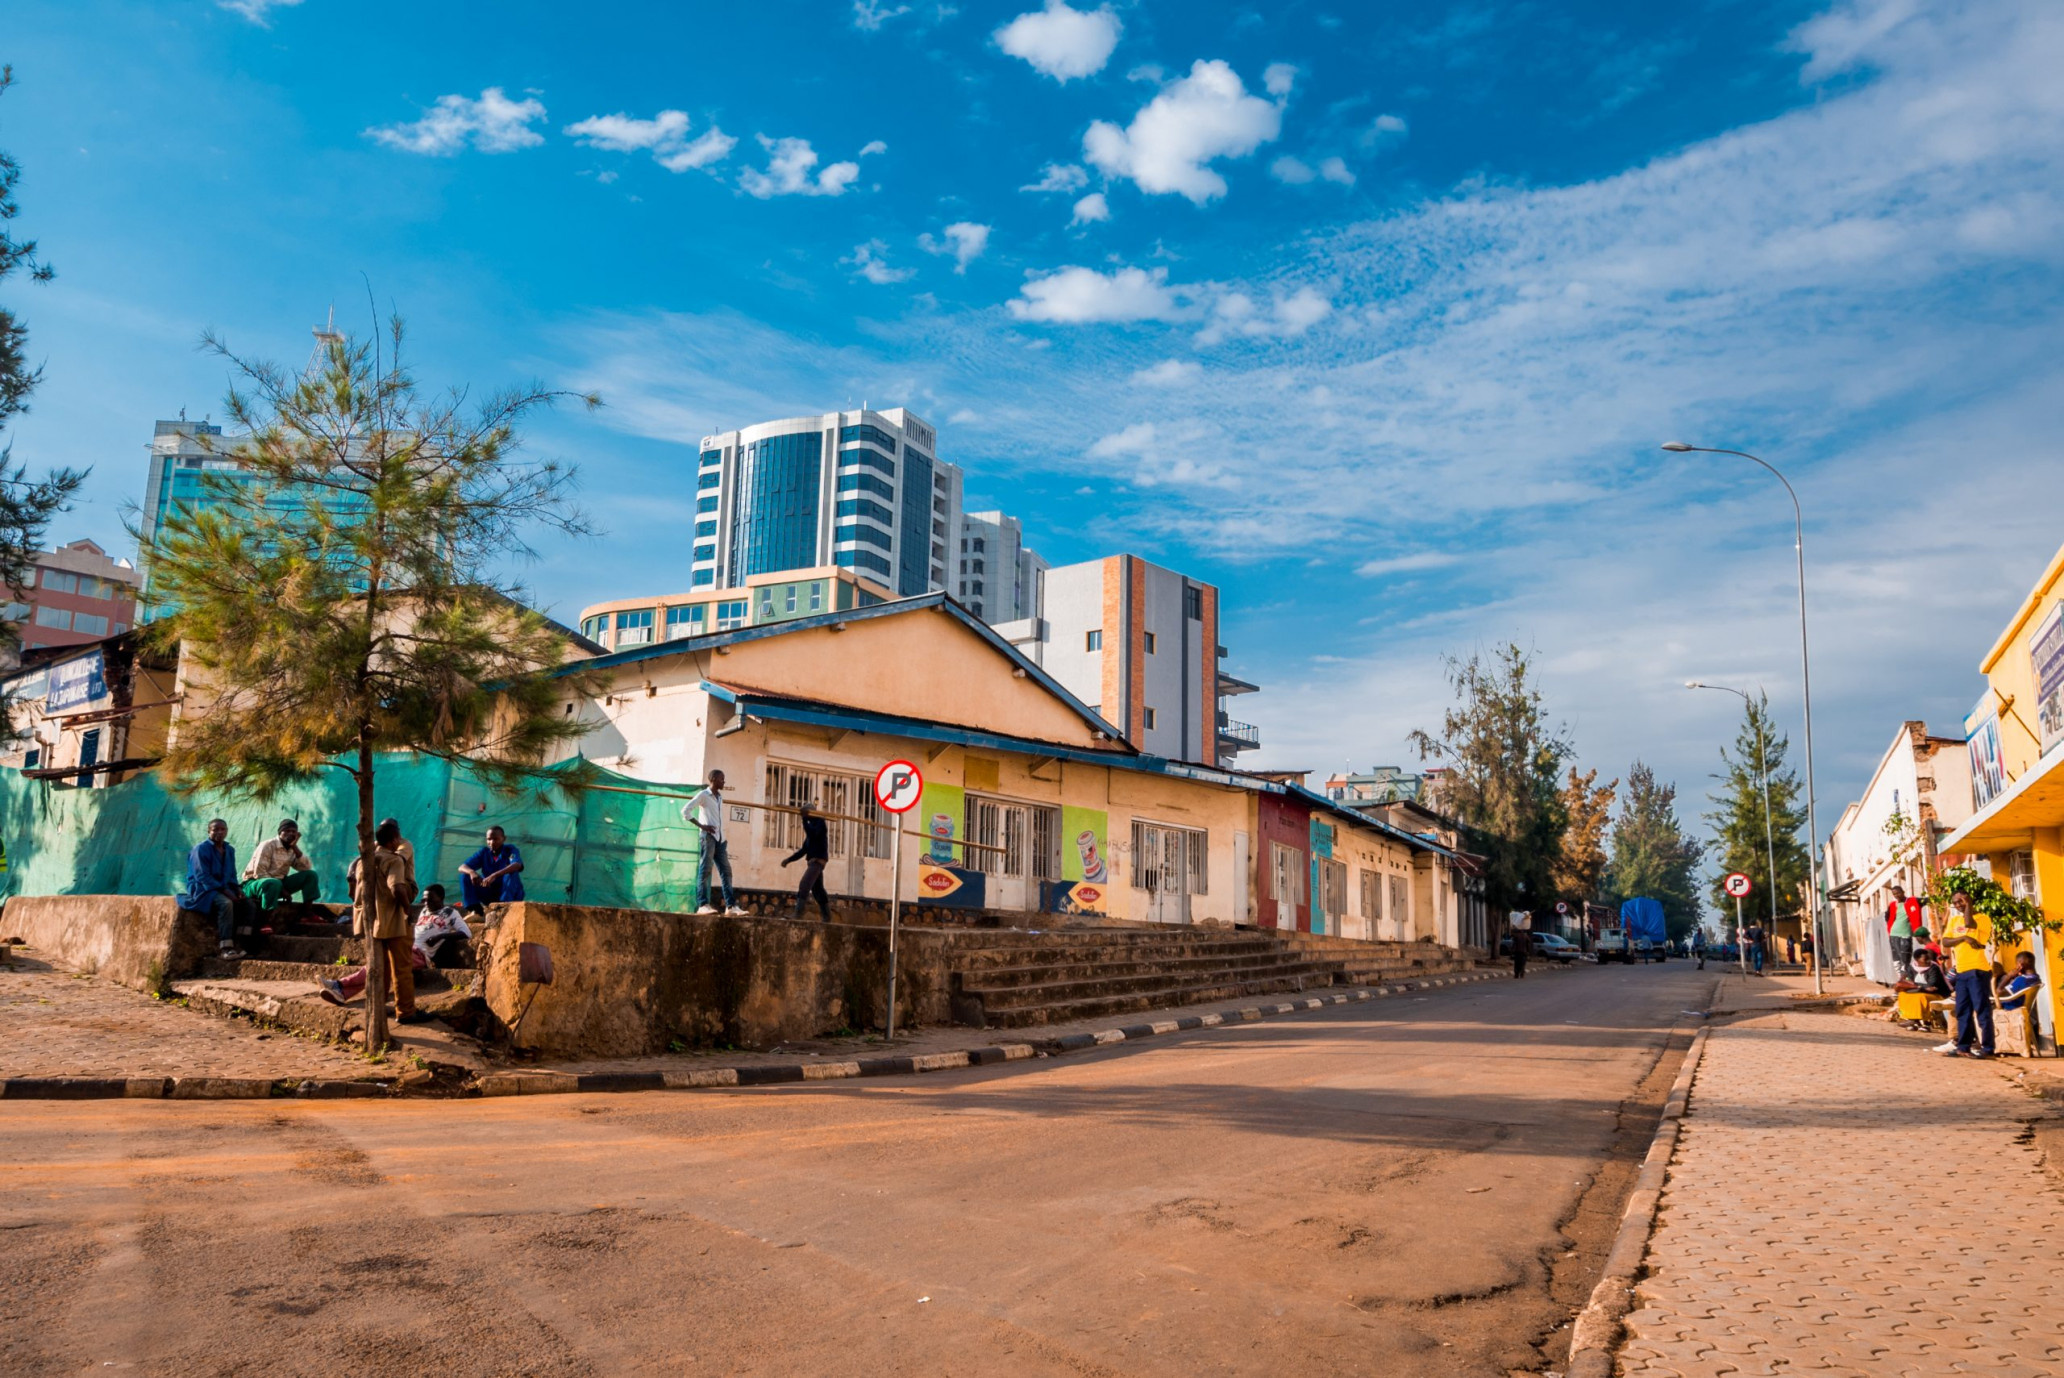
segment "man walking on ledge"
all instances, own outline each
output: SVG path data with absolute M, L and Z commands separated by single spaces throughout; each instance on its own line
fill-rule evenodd
M 827 893 L 822 878 L 828 859 L 828 830 L 826 820 L 816 815 L 807 804 L 800 809 L 800 821 L 803 833 L 802 845 L 781 863 L 784 868 L 800 859 L 805 862 L 805 870 L 798 887 L 793 918 L 798 921 L 803 918 L 808 899 L 814 893 L 824 922 L 832 922 Z
M 701 831 L 701 843 L 697 872 L 697 914 L 714 914 L 719 911 L 711 904 L 711 872 L 713 867 L 721 880 L 725 914 L 742 915 L 744 911 L 735 904 L 732 869 L 725 840 L 722 795 L 727 780 L 722 770 L 711 770 L 707 787 L 692 797 L 682 810 L 682 817 Z

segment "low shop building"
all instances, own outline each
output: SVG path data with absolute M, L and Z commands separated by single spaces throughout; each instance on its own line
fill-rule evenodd
M 2038 905 L 2049 919 L 2064 920 L 2064 548 L 2060 548 L 1978 666 L 1989 682 L 1986 694 L 1965 725 L 1974 812 L 1939 844 L 1943 852 L 1978 859 L 2001 885 Z M 2038 1035 L 2054 1049 L 2058 1015 L 2064 1010 L 2057 987 L 2064 976 L 2064 933 L 2053 932 L 2032 945 L 2048 997 L 2038 1004 Z
M 728 776 L 727 842 L 739 886 L 781 888 L 797 876 L 780 865 L 800 842 L 793 808 L 806 804 L 832 816 L 827 886 L 848 896 L 888 896 L 896 820 L 875 807 L 871 781 L 882 764 L 907 759 L 924 775 L 922 800 L 903 825 L 922 836 L 905 844 L 903 899 L 926 906 L 1186 924 L 1247 925 L 1379 937 L 1380 919 L 1360 913 L 1353 897 L 1363 872 L 1404 875 L 1434 844 L 1334 807 L 1320 796 L 1248 775 L 1147 755 L 989 627 L 943 595 L 935 594 L 622 649 L 578 667 L 605 680 L 595 697 L 569 695 L 565 711 L 592 724 L 578 754 L 609 770 L 692 789 L 716 769 Z M 1283 846 L 1281 888 L 1272 870 L 1257 901 L 1257 869 L 1276 863 L 1256 839 Z

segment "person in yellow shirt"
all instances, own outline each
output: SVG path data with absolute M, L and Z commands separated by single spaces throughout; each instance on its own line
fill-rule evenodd
M 1943 1054 L 1990 1058 L 1995 1054 L 1995 1039 L 1992 1012 L 1992 960 L 1989 950 L 1991 923 L 1989 916 L 1974 913 L 1970 898 L 1960 890 L 1952 896 L 1952 913 L 1942 939 L 1949 960 L 1956 1026 L 1955 1039 L 1935 1049 Z

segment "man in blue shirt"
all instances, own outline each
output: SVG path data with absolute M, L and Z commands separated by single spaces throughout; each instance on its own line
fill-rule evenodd
M 205 839 L 190 850 L 186 886 L 178 902 L 181 909 L 212 917 L 217 931 L 219 955 L 227 959 L 239 958 L 243 955 L 234 945 L 235 901 L 239 888 L 235 851 L 227 841 L 227 823 L 219 818 L 210 821 Z
M 516 902 L 525 898 L 521 877 L 524 866 L 519 850 L 506 842 L 504 830 L 498 825 L 487 829 L 484 846 L 461 866 L 462 908 L 467 913 L 481 912 L 487 904 Z

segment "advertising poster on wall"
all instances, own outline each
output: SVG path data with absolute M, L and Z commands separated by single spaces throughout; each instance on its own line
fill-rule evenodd
M 956 866 L 963 863 L 962 848 L 952 845 L 960 836 L 965 817 L 965 790 L 961 786 L 934 783 L 926 780 L 921 801 L 914 813 L 913 824 L 923 830 L 926 840 L 920 852 L 924 860 L 935 865 Z
M 2038 729 L 2041 740 L 2041 751 L 2045 756 L 2060 741 L 2064 741 L 2064 601 L 2053 607 L 2031 641 L 2031 667 L 2036 688 Z
M 1061 881 L 1040 884 L 1041 910 L 1059 914 L 1107 914 L 1112 875 L 1108 849 L 1108 813 L 1102 810 L 1065 806 L 1061 810 L 1062 840 Z
M 1997 714 L 1988 712 L 1967 735 L 1967 746 L 1972 782 L 1974 808 L 1983 809 L 2003 791 L 2005 778 Z

